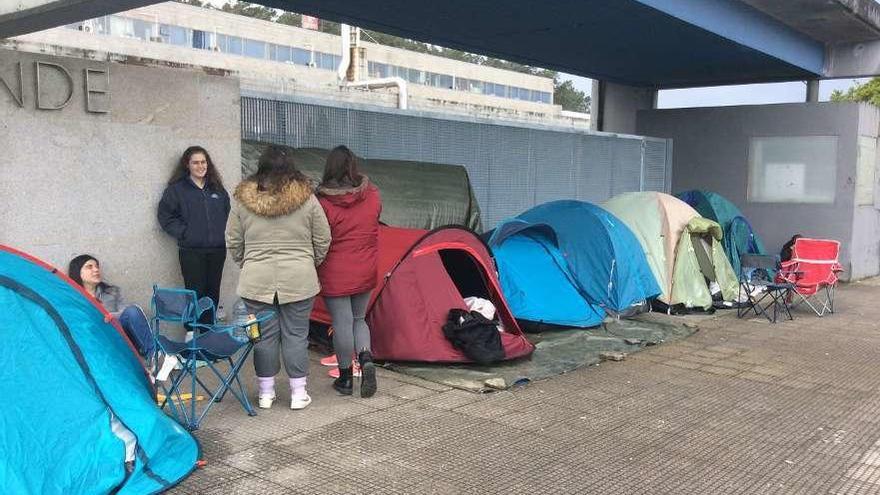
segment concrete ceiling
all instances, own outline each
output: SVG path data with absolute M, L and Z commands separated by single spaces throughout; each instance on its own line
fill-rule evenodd
M 822 70 L 824 51 L 823 44 L 744 4 L 729 0 L 557 0 L 550 2 L 528 0 L 484 1 L 462 0 L 250 0 L 256 3 L 355 25 L 430 43 L 579 75 L 637 86 L 665 88 L 808 79 L 818 77 Z
M 811 79 L 821 77 L 838 77 L 880 71 L 875 59 L 880 57 L 880 9 L 874 0 L 560 0 L 549 1 L 511 0 L 251 0 L 255 3 L 311 15 L 452 48 L 589 77 L 642 87 L 669 88 Z M 0 37 L 7 37 L 124 10 L 156 0 L 25 0 L 0 2 Z M 847 55 L 835 67 L 857 66 L 843 71 L 830 71 L 837 52 Z M 847 43 L 873 42 L 876 46 L 850 48 Z
M 868 41 L 880 39 L 880 5 L 873 0 L 739 0 L 814 39 L 827 43 L 856 42 Z

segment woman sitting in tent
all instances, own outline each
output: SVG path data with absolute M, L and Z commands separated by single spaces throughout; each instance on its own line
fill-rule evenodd
M 142 309 L 136 305 L 125 305 L 120 287 L 106 283 L 103 279 L 99 261 L 93 256 L 85 254 L 74 257 L 70 262 L 68 268 L 68 276 L 85 290 L 91 296 L 98 300 L 111 315 L 117 319 L 131 342 L 135 345 L 142 356 L 148 356 L 153 351 L 152 333 L 147 319 Z

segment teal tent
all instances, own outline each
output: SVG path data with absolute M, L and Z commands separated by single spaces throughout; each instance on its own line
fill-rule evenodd
M 102 307 L 71 280 L 50 266 L 14 249 L 0 245 L 0 307 L 4 308 L 1 326 L 4 341 L 0 349 L 0 362 L 5 372 L 0 384 L 3 401 L 0 441 L 0 486 L 5 494 L 146 494 L 164 491 L 178 483 L 194 469 L 199 456 L 199 445 L 189 433 L 157 407 L 153 387 L 132 345 Z
M 737 275 L 740 271 L 740 254 L 766 254 L 762 241 L 749 222 L 737 207 L 737 206 L 723 196 L 715 192 L 698 190 L 690 190 L 675 195 L 690 205 L 702 216 L 716 222 L 723 228 L 723 247 L 733 269 Z

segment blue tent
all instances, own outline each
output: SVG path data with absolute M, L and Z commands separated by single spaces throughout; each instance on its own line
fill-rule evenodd
M 517 219 L 511 219 L 501 224 L 491 232 L 488 242 L 494 254 L 502 290 L 510 308 L 516 318 L 528 322 L 568 327 L 589 327 L 601 324 L 605 314 L 603 309 L 589 302 L 581 295 L 578 283 L 570 273 L 565 258 L 559 248 L 555 231 L 548 225 L 531 223 Z
M 199 455 L 199 445 L 190 434 L 156 406 L 154 390 L 134 349 L 116 324 L 105 323 L 106 312 L 71 281 L 50 266 L 13 249 L 0 245 L 0 305 L 3 309 L 0 361 L 3 371 L 0 390 L 4 405 L 0 439 L 0 485 L 5 493 L 77 494 L 94 493 L 144 494 L 160 492 L 178 483 L 194 469 Z
M 626 225 L 607 211 L 593 204 L 571 200 L 560 200 L 539 205 L 519 215 L 517 219 L 533 224 L 545 225 L 554 232 L 558 249 L 568 268 L 568 278 L 576 284 L 577 292 L 592 305 L 600 307 L 608 313 L 619 314 L 628 312 L 661 292 L 659 286 L 654 278 L 638 240 Z M 546 287 L 546 291 L 553 291 L 554 287 Z M 548 296 L 552 300 L 555 296 L 551 292 Z

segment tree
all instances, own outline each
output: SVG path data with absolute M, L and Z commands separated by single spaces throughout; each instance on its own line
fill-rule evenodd
M 274 21 L 277 16 L 277 12 L 273 9 L 259 5 L 252 4 L 247 2 L 237 1 L 234 2 L 226 1 L 221 8 L 222 11 L 268 21 Z
M 206 8 L 212 8 L 209 4 L 205 4 L 203 1 L 197 0 L 174 0 L 180 3 Z
M 564 110 L 588 113 L 590 109 L 591 98 L 582 91 L 575 88 L 571 80 L 567 80 L 561 83 L 557 76 L 554 80 L 554 101 L 557 105 L 561 105 Z
M 836 102 L 853 101 L 868 102 L 874 105 L 880 106 L 880 77 L 876 77 L 863 84 L 856 83 L 844 92 L 840 90 L 834 90 L 831 95 L 830 100 Z
M 301 27 L 302 17 L 300 14 L 291 12 L 284 12 L 274 21 L 278 23 L 297 27 Z

